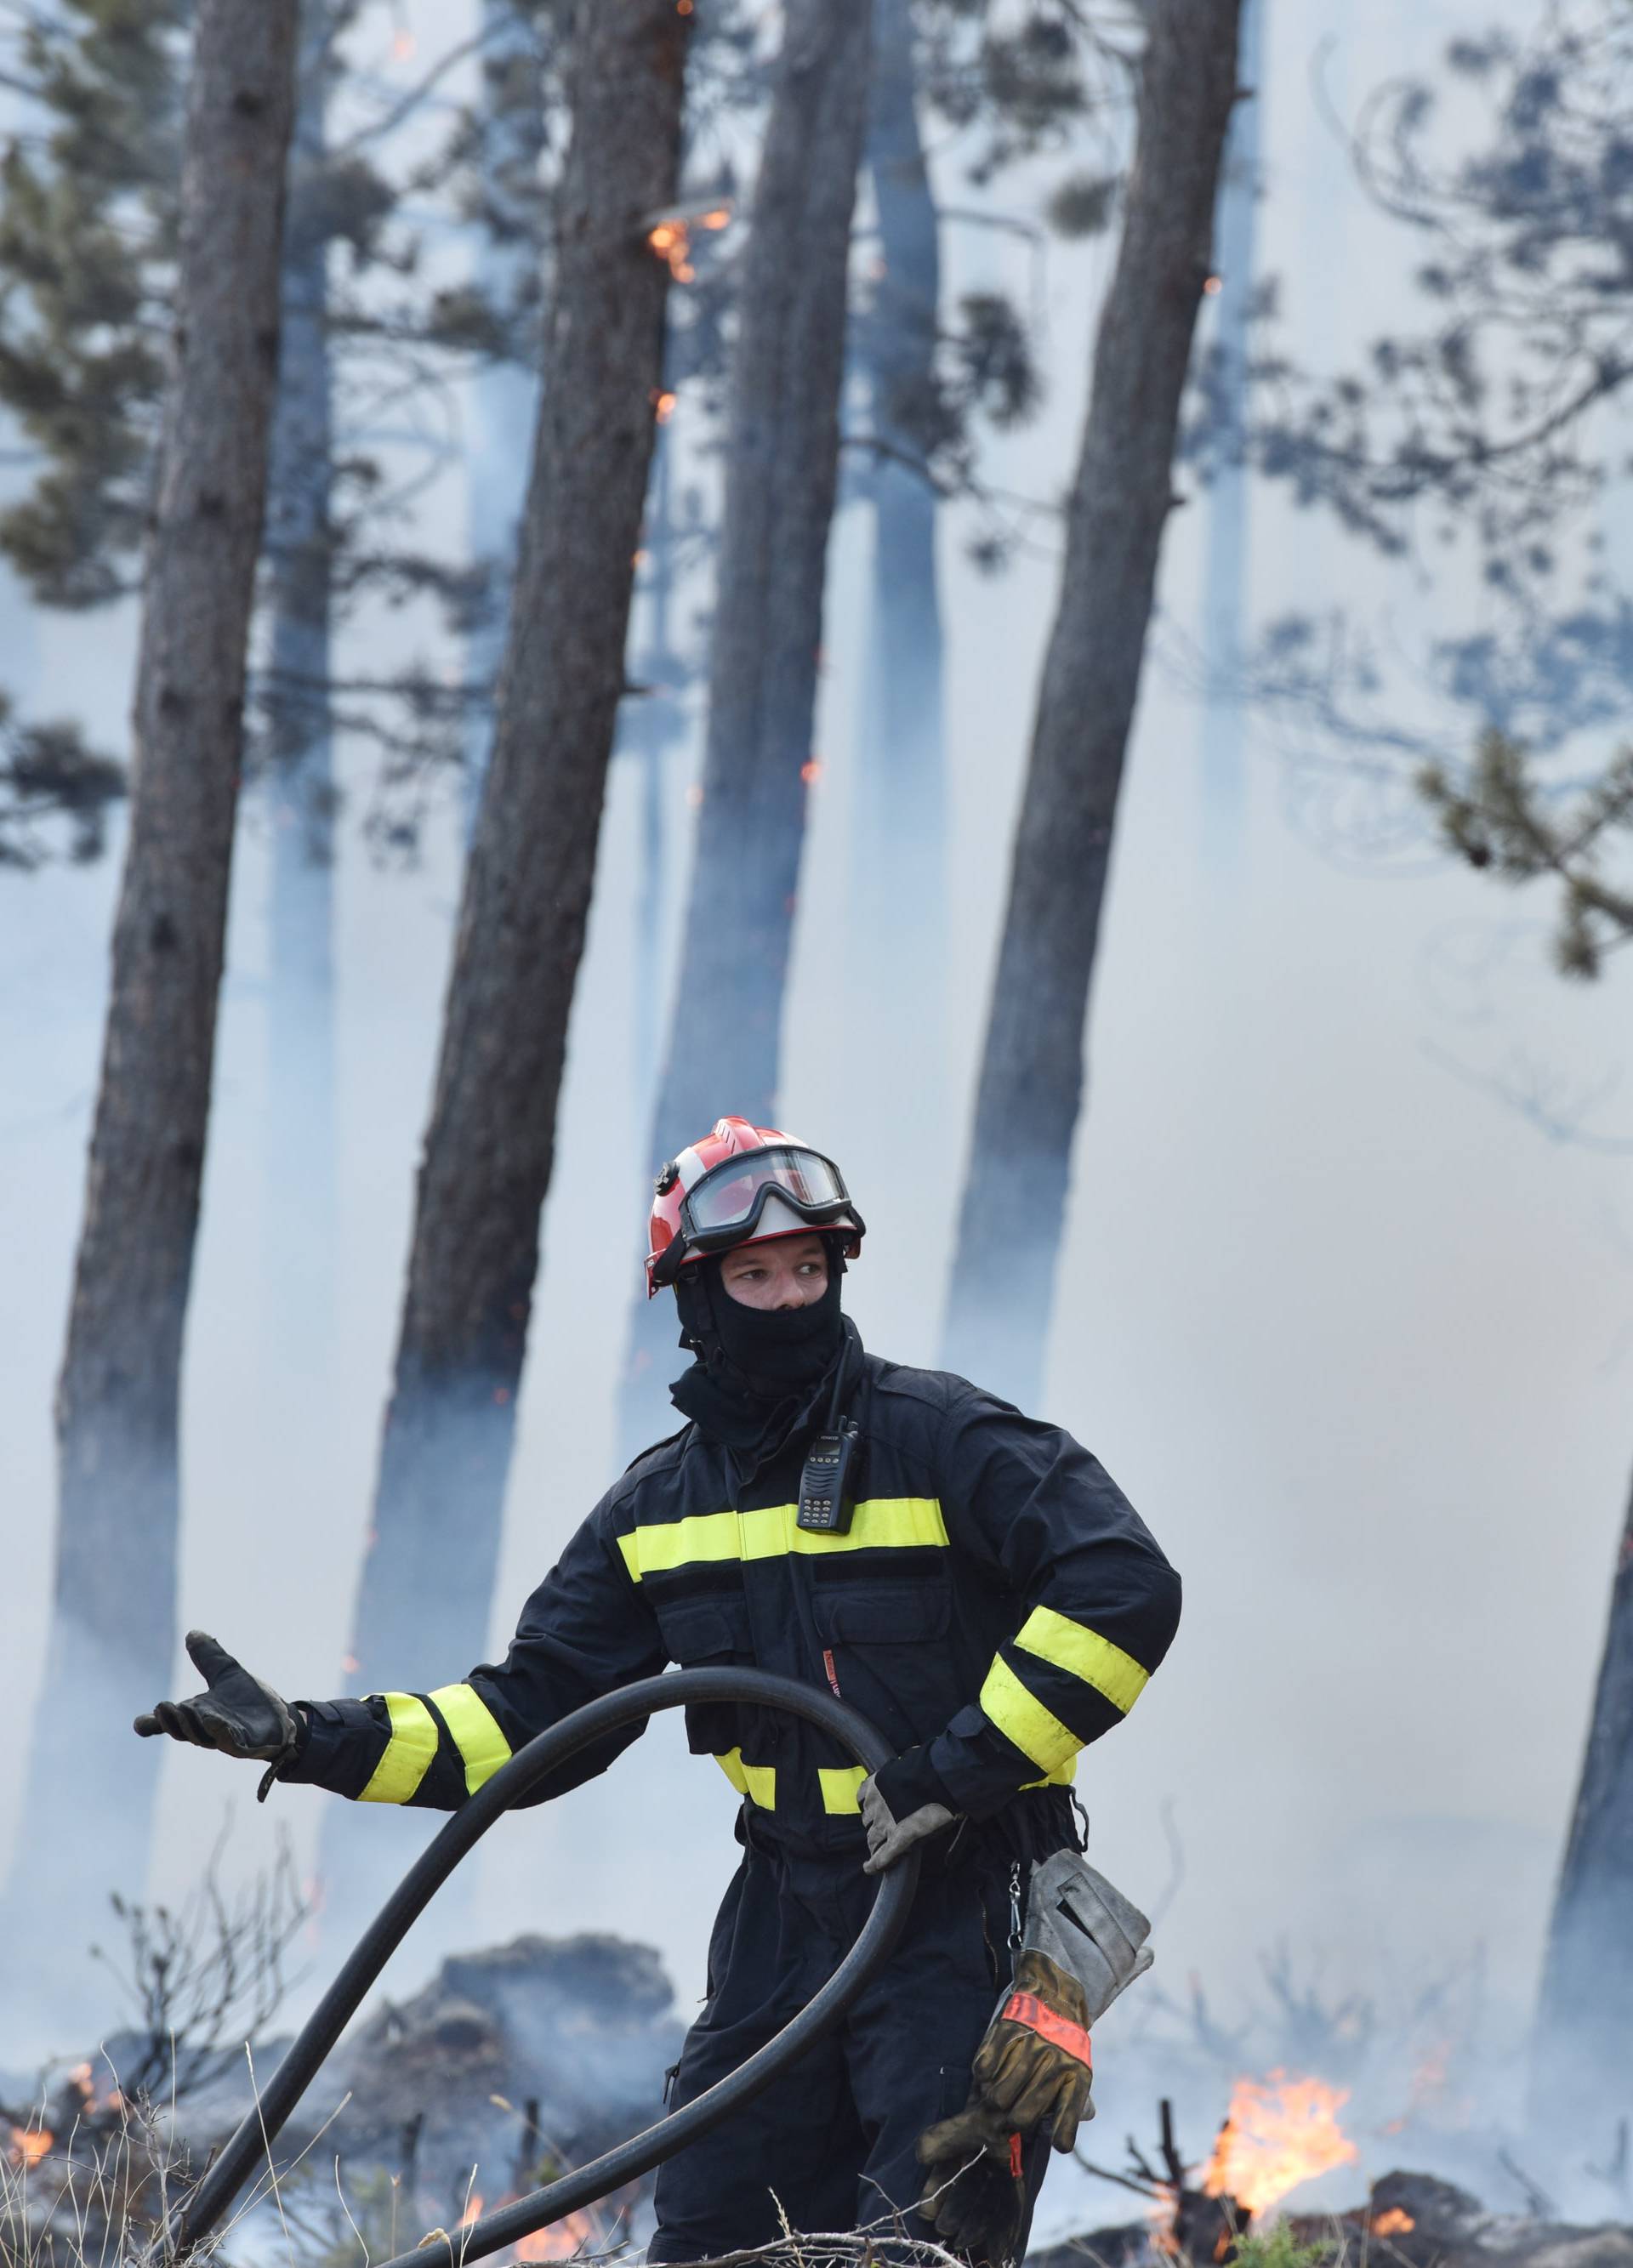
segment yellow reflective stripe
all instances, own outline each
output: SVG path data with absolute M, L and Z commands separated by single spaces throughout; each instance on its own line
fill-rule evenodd
M 775 1767 L 748 1765 L 743 1760 L 740 1747 L 716 1756 L 714 1759 L 734 1787 L 761 1808 L 775 1809 Z
M 415 1794 L 431 1765 L 439 1744 L 438 1729 L 428 1710 L 417 1695 L 389 1693 L 381 1696 L 388 1706 L 392 1734 L 377 1766 L 358 1800 L 364 1801 L 405 1803 Z
M 428 1697 L 440 1711 L 464 1763 L 467 1791 L 472 1794 L 508 1759 L 513 1752 L 494 1718 L 476 1690 L 466 1683 L 436 1690 Z
M 877 1549 L 948 1546 L 948 1535 L 939 1500 L 931 1498 L 868 1498 L 856 1506 L 849 1531 L 844 1534 L 809 1533 L 796 1527 L 797 1506 L 792 1503 L 743 1512 L 727 1511 L 692 1515 L 673 1523 L 643 1525 L 617 1540 L 632 1580 L 690 1565 L 740 1560 L 751 1561 L 793 1555 L 827 1556 Z
M 859 1813 L 858 1790 L 867 1773 L 865 1766 L 817 1769 L 824 1809 L 828 1815 L 855 1815 Z
M 1016 1646 L 1088 1683 L 1123 1714 L 1132 1708 L 1149 1680 L 1149 1673 L 1132 1656 L 1097 1632 L 1046 1607 L 1039 1606 L 1031 1613 L 1014 1642 Z
M 1055 1786 L 1069 1786 L 1074 1782 L 1080 1756 L 1075 1755 L 1063 1764 L 1038 1780 L 1023 1784 L 1023 1792 Z
M 979 1705 L 994 1724 L 1046 1775 L 1052 1775 L 1082 1748 L 1083 1742 L 1036 1697 L 1000 1657 L 994 1659 L 979 1696 Z

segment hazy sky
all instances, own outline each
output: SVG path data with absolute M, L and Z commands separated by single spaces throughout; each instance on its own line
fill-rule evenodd
M 1633 1204 L 1622 1158 L 1551 1143 L 1445 1064 L 1496 1073 L 1521 1050 L 1582 1092 L 1623 1069 L 1626 1011 L 1616 985 L 1569 996 L 1546 969 L 1548 908 L 1420 858 L 1388 873 L 1336 860 L 1288 821 L 1283 734 L 1255 729 L 1237 854 L 1204 856 L 1197 710 L 1169 670 L 1147 666 L 1092 1016 L 1090 1071 L 1045 1408 L 1092 1445 L 1140 1507 L 1186 1580 L 1179 1640 L 1127 1727 L 1091 1753 L 1080 1776 L 1098 1862 L 1141 1900 L 1156 1899 L 1171 1871 L 1158 1804 L 1170 1801 L 1186 1871 L 1159 1936 L 1162 1973 L 1201 1972 L 1223 2002 L 1252 1991 L 1258 1953 L 1280 1938 L 1357 1978 L 1442 1965 L 1485 1940 L 1500 1992 L 1526 2001 L 1584 1728 L 1633 1439 Z M 340 878 L 342 1191 L 331 1393 L 293 1432 L 268 1416 L 280 1351 L 266 1344 L 262 1005 L 264 857 L 253 824 L 240 850 L 205 1209 L 188 1351 L 183 1608 L 292 1695 L 334 1690 L 370 1487 L 457 881 L 451 828 L 410 875 L 376 873 L 349 834 Z M 842 1160 L 871 1230 L 848 1292 L 865 1339 L 884 1353 L 932 1361 L 1012 817 L 1056 571 L 1048 540 L 996 581 L 973 573 L 955 519 L 945 544 L 953 800 L 946 1071 L 937 1081 L 903 1064 L 901 1020 L 933 1020 L 891 996 L 885 939 L 875 988 L 846 988 L 842 878 L 865 600 L 866 526 L 852 512 L 836 533 L 816 800 L 787 1034 L 786 1122 Z M 0 1587 L 0 1673 L 12 1726 L 22 1726 L 41 1662 L 52 1515 L 50 1400 L 79 1207 L 115 870 L 0 878 L 0 1477 L 8 1580 Z M 631 1290 L 647 1101 L 632 1057 L 635 780 L 623 767 L 613 784 L 521 1412 L 494 1640 L 615 1471 L 610 1391 Z M 1411 243 L 1367 214 L 1310 96 L 1313 55 L 1331 37 L 1327 84 L 1341 104 L 1494 10 L 1270 0 L 1261 250 L 1311 360 L 1407 313 Z M 496 1834 L 482 1867 L 484 1929 L 617 1927 L 662 1947 L 687 2002 L 699 1991 L 708 1914 L 733 1863 L 730 1793 L 708 1763 L 678 1764 L 672 1722 L 598 1785 Z M 1250 589 L 1256 618 L 1289 607 L 1386 608 L 1406 650 L 1424 618 L 1466 625 L 1480 603 L 1464 569 L 1427 594 L 1312 522 L 1254 497 Z M 1051 247 L 1046 264 L 1047 409 L 986 460 L 994 481 L 1046 496 L 1068 477 L 1085 396 L 1089 322 L 1107 249 Z M 5 678 L 41 713 L 77 707 L 106 740 L 118 736 L 129 693 L 129 626 L 32 616 L 4 599 Z M 235 1865 L 250 1866 L 280 1821 L 309 1849 L 322 1798 L 292 1789 L 257 1812 L 249 1775 L 180 1749 L 166 1764 L 156 1890 L 180 1891 L 233 1802 Z M 1175 515 L 1162 581 L 1165 639 L 1194 631 L 1202 505 Z M 953 287 L 1025 278 L 1001 238 L 948 229 Z M 17 1830 L 24 1743 L 0 1757 L 0 1848 Z M 1596 1127 L 1633 1137 L 1633 1100 L 1610 1097 Z M 401 1956 L 399 1990 L 432 1957 L 431 1933 Z M 994 190 L 995 209 L 1026 210 L 1027 181 Z M 694 747 L 670 784 L 677 826 Z

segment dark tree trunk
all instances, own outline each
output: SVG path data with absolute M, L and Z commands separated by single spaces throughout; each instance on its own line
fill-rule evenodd
M 950 1287 L 946 1359 L 1024 1401 L 1038 1393 L 1083 1076 L 1086 1012 L 1125 759 L 1171 487 L 1178 411 L 1209 255 L 1220 158 L 1236 91 L 1238 0 L 1153 0 L 1141 82 L 1138 131 L 1119 255 L 1098 326 L 1087 423 L 1070 507 L 1060 600 L 1044 669 L 1014 852 L 1009 895 L 979 1077 L 972 1154 Z
M 658 1075 L 663 1002 L 662 952 L 669 870 L 668 758 L 686 739 L 688 718 L 680 696 L 687 666 L 674 648 L 672 619 L 676 596 L 677 532 L 672 504 L 674 475 L 672 428 L 657 438 L 642 547 L 646 560 L 639 631 L 634 639 L 629 674 L 641 694 L 624 711 L 622 748 L 639 764 L 641 809 L 629 1034 L 634 1105 L 643 1118 L 653 1108 Z
M 675 197 L 688 22 L 669 0 L 600 7 L 582 0 L 569 27 L 572 137 L 556 198 L 554 279 L 545 331 L 539 416 L 487 777 L 466 875 L 430 1123 L 418 1180 L 407 1291 L 355 1625 L 353 1686 L 420 1690 L 461 1676 L 485 1652 L 514 1410 L 537 1263 L 541 1209 L 548 1189 L 569 1016 L 589 907 L 660 383 L 669 268 L 647 247 L 644 223 Z
M 546 146 L 540 22 L 513 0 L 483 0 L 481 17 L 484 107 L 482 131 L 484 214 L 476 279 L 490 304 L 507 311 L 525 298 L 543 256 L 536 210 L 520 195 L 520 186 L 531 177 Z M 466 641 L 468 681 L 482 685 L 496 676 L 502 661 L 507 606 L 514 576 L 519 513 L 517 468 L 536 421 L 537 373 L 515 360 L 491 359 L 473 380 L 471 429 L 466 455 L 469 540 L 472 557 L 491 566 L 493 580 L 484 619 Z M 479 707 L 473 710 L 465 736 L 467 808 L 473 830 L 479 814 L 491 739 L 491 717 Z
M 299 87 L 284 239 L 278 393 L 272 431 L 266 532 L 269 676 L 267 800 L 271 827 L 267 1001 L 266 1241 L 268 1374 L 297 1395 L 305 1411 L 329 1376 L 332 1351 L 336 1129 L 333 947 L 334 782 L 330 700 L 332 539 L 329 519 L 333 463 L 325 182 L 327 99 L 332 65 L 333 9 L 323 0 L 302 0 Z
M 779 1082 L 780 1030 L 809 794 L 827 542 L 836 490 L 850 231 L 868 109 L 871 0 L 789 0 L 740 281 L 702 799 L 675 1005 L 650 1152 L 654 1166 L 728 1111 L 771 1121 Z M 675 1328 L 668 1300 L 638 1308 L 622 1422 L 631 1441 L 666 1430 L 662 1373 Z
M 1203 605 L 1202 814 L 1204 846 L 1210 865 L 1228 869 L 1239 863 L 1245 813 L 1245 704 L 1243 686 L 1248 566 L 1249 497 L 1247 468 L 1240 454 L 1247 413 L 1247 374 L 1263 126 L 1262 60 L 1266 0 L 1242 0 L 1239 68 L 1244 88 L 1227 139 L 1218 202 L 1216 261 L 1223 288 L 1214 305 L 1213 348 L 1221 363 L 1230 428 L 1223 463 L 1208 494 Z
M 20 1889 L 39 1914 L 48 1898 L 53 1943 L 68 1945 L 112 1885 L 141 1892 L 158 1754 L 129 1734 L 131 1713 L 171 1690 L 175 1615 L 180 1371 L 205 1148 L 242 738 L 247 638 L 261 541 L 277 355 L 280 239 L 297 34 L 296 0 L 200 0 L 186 129 L 174 352 L 157 471 L 136 688 L 130 824 L 114 934 L 105 1046 L 57 1412 L 60 1491 L 53 1625 L 36 1733 L 29 1815 L 50 1830 L 26 1836 Z
M 1552 1914 L 1538 2013 L 1531 2078 L 1534 2131 L 1570 2149 L 1574 2158 L 1607 2163 L 1615 2152 L 1617 2123 L 1633 2117 L 1633 1500 L 1630 1495 L 1614 1575 L 1608 1623 L 1576 1802 Z
M 871 468 L 874 544 L 863 710 L 855 772 L 851 919 L 848 925 L 853 1000 L 868 998 L 868 969 L 890 961 L 894 998 L 913 1003 L 903 1079 L 921 1099 L 932 1122 L 944 1036 L 946 907 L 942 630 L 936 562 L 937 495 L 911 464 L 926 455 L 925 431 L 934 398 L 940 291 L 938 216 L 929 187 L 916 113 L 911 0 L 876 0 L 873 88 L 867 156 L 877 212 L 883 266 L 868 331 L 868 375 L 878 458 Z

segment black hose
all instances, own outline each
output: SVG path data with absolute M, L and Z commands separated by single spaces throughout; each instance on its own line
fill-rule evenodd
M 277 2136 L 387 1962 L 438 1889 L 499 1816 L 583 1749 L 654 1712 L 691 1704 L 736 1703 L 791 1712 L 826 1731 L 872 1772 L 896 1753 L 860 1712 L 821 1690 L 754 1669 L 721 1667 L 671 1673 L 631 1684 L 575 1712 L 520 1750 L 451 1816 L 375 1916 L 239 2128 L 162 2231 L 155 2251 L 170 2259 L 190 2251 L 214 2228 Z M 448 2235 L 441 2235 L 381 2268 L 459 2268 L 602 2198 L 719 2124 L 787 2067 L 838 2021 L 892 1952 L 907 1917 L 917 1884 L 920 1854 L 914 1850 L 879 1878 L 878 1892 L 864 1928 L 833 1976 L 796 2017 L 738 2068 L 690 2103 L 591 2162 Z

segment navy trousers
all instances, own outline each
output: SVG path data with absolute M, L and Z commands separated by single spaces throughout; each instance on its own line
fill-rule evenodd
M 652 2263 L 686 2263 L 776 2239 L 783 2214 L 796 2231 L 840 2232 L 899 2213 L 911 2236 L 933 2235 L 913 2210 L 924 2182 L 914 2148 L 924 2128 L 965 2106 L 973 2056 L 1010 1972 L 1008 1867 L 931 1847 L 906 1930 L 889 1962 L 837 2028 L 733 2117 L 664 2164 L 657 2175 Z M 876 1891 L 855 1858 L 811 1859 L 750 1845 L 723 1902 L 710 1944 L 707 2004 L 686 2038 L 672 2094 L 676 2106 L 692 2100 L 770 2039 L 818 1991 L 859 1933 Z M 1029 2222 L 1049 2154 L 1046 2139 L 1025 2151 Z

